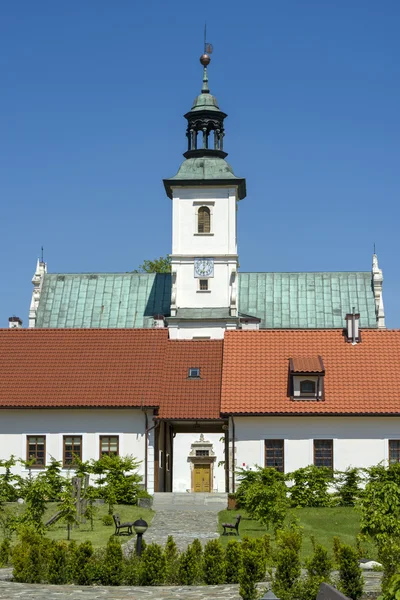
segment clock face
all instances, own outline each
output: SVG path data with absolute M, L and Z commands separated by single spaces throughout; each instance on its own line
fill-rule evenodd
M 213 277 L 214 273 L 214 258 L 195 258 L 194 263 L 194 267 L 195 277 Z

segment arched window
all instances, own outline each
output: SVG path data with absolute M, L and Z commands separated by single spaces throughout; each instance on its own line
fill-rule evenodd
M 315 395 L 316 387 L 316 385 L 314 381 L 308 380 L 302 380 L 304 381 L 300 381 L 300 393 L 306 395 Z
M 203 206 L 199 208 L 198 213 L 198 233 L 210 233 L 210 210 L 207 206 Z

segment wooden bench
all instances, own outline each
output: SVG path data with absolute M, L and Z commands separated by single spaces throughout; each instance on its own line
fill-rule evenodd
M 230 523 L 223 523 L 222 526 L 224 530 L 222 535 L 228 535 L 228 531 L 229 529 L 229 533 L 234 533 L 234 531 L 236 535 L 239 535 L 239 524 L 241 519 L 241 515 L 238 515 L 234 524 Z
M 133 522 L 120 523 L 120 519 L 118 514 L 114 514 L 113 517 L 114 522 L 115 526 L 115 534 L 113 534 L 117 536 L 119 535 L 123 535 L 123 532 L 121 532 L 121 529 L 127 529 L 126 534 L 129 535 L 133 535 L 132 529 L 133 523 Z

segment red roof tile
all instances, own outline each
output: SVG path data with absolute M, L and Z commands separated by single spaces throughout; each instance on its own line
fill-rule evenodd
M 266 330 L 262 331 L 229 331 L 225 333 L 221 410 L 225 414 L 400 414 L 400 379 L 397 371 L 400 364 L 400 330 L 362 330 L 362 343 L 354 345 L 347 343 L 340 330 Z M 288 394 L 289 357 L 311 357 L 319 354 L 322 358 L 325 369 L 324 386 L 325 400 L 310 403 L 299 399 L 291 400 Z
M 223 340 L 212 340 L 208 341 L 168 341 L 165 365 L 165 375 L 162 402 L 159 414 L 160 418 L 189 419 L 220 419 L 221 380 L 222 368 Z M 188 374 L 189 367 L 200 367 L 200 378 L 189 379 Z
M 129 407 L 153 406 L 160 407 L 159 414 L 161 418 L 204 419 L 219 418 L 223 341 L 200 342 L 186 341 L 168 341 L 168 329 L 0 329 L 0 407 Z M 187 376 L 189 367 L 200 367 L 200 380 L 189 380 Z
M 294 357 L 290 359 L 291 372 L 296 373 L 323 373 L 324 369 L 322 360 L 318 355 L 313 357 Z

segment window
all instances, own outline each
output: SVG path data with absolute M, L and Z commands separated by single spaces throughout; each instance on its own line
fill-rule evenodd
M 265 440 L 265 466 L 274 468 L 280 472 L 284 472 L 284 440 L 279 439 L 277 440 Z
M 318 467 L 327 467 L 333 469 L 333 440 L 314 440 L 314 465 Z
M 200 279 L 199 282 L 199 287 L 200 291 L 208 291 L 208 279 Z
M 74 460 L 74 456 L 77 456 L 82 461 L 82 436 L 64 436 L 63 441 L 63 466 L 68 467 L 73 466 Z
M 315 381 L 309 380 L 302 380 L 304 381 L 300 381 L 300 391 L 301 395 L 307 395 L 311 396 L 315 395 L 316 391 L 316 386 Z
M 200 368 L 189 368 L 189 372 L 188 377 L 191 378 L 196 378 L 194 379 L 200 378 Z
M 118 456 L 119 452 L 119 436 L 100 436 L 100 457 L 105 455 L 112 456 Z
M 27 461 L 34 460 L 32 467 L 45 467 L 46 444 L 46 440 L 45 436 L 27 436 Z
M 398 463 L 400 462 L 400 440 L 389 440 L 389 464 Z
M 160 450 L 159 453 L 159 467 L 160 469 L 164 469 L 164 455 L 163 451 Z
M 199 208 L 198 213 L 198 233 L 210 233 L 210 210 L 207 206 L 203 206 Z
M 166 456 L 166 470 L 169 471 L 170 471 L 170 454 L 167 453 Z
M 200 456 L 198 457 L 205 456 L 209 456 L 209 450 L 196 450 L 196 456 Z

